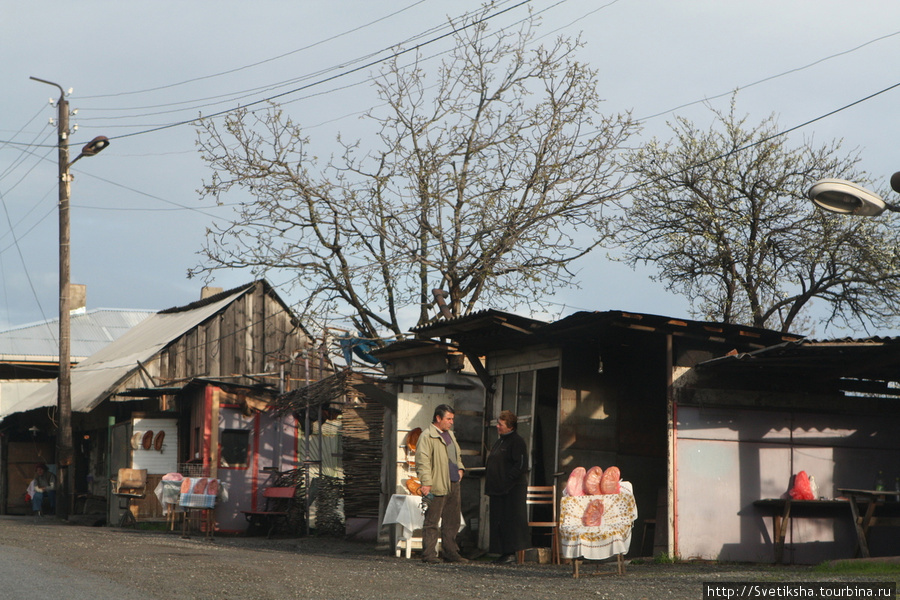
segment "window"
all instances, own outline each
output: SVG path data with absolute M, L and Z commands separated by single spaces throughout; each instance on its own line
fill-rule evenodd
M 246 468 L 248 465 L 248 458 L 250 443 L 250 431 L 234 429 L 225 429 L 221 431 L 220 456 L 220 466 L 234 468 Z

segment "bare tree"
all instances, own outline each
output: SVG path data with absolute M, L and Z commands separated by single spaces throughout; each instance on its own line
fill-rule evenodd
M 857 171 L 858 153 L 843 154 L 840 141 L 816 147 L 808 141 L 791 148 L 787 137 L 779 134 L 774 116 L 753 127 L 736 115 L 734 98 L 728 113 L 715 111 L 715 122 L 707 132 L 682 118 L 670 125 L 675 137 L 667 143 L 653 142 L 630 155 L 630 167 L 639 180 L 620 230 L 630 264 L 647 263 L 659 269 L 656 278 L 694 302 L 693 317 L 788 331 L 792 327 L 815 320 L 827 324 L 884 325 L 896 320 L 900 303 L 900 260 L 897 253 L 897 219 L 888 214 L 878 219 L 839 216 L 817 211 L 805 195 L 813 181 L 832 176 L 865 183 L 865 174 Z M 815 300 L 828 309 L 816 320 L 809 310 Z
M 529 23 L 514 33 L 492 33 L 476 19 L 457 30 L 455 49 L 430 78 L 418 59 L 410 66 L 401 65 L 401 56 L 383 68 L 375 85 L 382 105 L 366 114 L 378 129 L 377 139 L 341 144 L 342 151 L 321 167 L 301 127 L 275 105 L 264 111 L 237 111 L 221 122 L 205 120 L 198 134 L 202 155 L 214 172 L 200 194 L 220 201 L 230 192 L 243 199 L 232 223 L 210 229 L 203 250 L 204 262 L 188 274 L 209 274 L 218 269 L 249 268 L 258 276 L 274 270 L 290 273 L 307 317 L 325 320 L 341 316 L 368 337 L 402 334 L 401 311 L 413 306 L 416 313 L 406 325 L 421 325 L 433 318 L 431 289 L 446 289 L 452 315 L 463 315 L 487 303 L 534 303 L 575 278 L 566 266 L 604 241 L 608 228 L 600 207 L 615 196 L 621 174 L 611 158 L 635 127 L 628 115 L 601 116 L 595 72 L 574 58 L 581 41 L 561 38 L 547 47 L 530 49 L 535 24 Z

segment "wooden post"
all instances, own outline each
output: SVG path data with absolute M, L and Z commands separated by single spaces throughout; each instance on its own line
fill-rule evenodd
M 217 470 L 219 459 L 219 424 L 220 402 L 220 390 L 217 386 L 212 389 L 211 399 L 210 422 L 210 454 L 209 477 L 213 478 L 217 478 Z

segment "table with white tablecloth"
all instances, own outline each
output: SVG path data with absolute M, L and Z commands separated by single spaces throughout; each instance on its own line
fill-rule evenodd
M 421 535 L 415 535 L 416 530 L 421 530 L 424 524 L 424 514 L 422 510 L 422 497 L 405 494 L 393 494 L 386 508 L 383 523 L 385 525 L 394 524 L 395 528 L 396 545 L 395 550 L 396 556 L 400 556 L 401 550 L 405 550 L 405 558 L 410 558 L 413 544 L 417 544 L 420 550 L 422 540 Z M 464 527 L 464 520 L 460 514 L 460 532 Z
M 600 560 L 627 553 L 630 547 L 633 523 L 637 520 L 637 510 L 631 482 L 621 481 L 619 494 L 586 495 L 561 498 L 559 528 L 561 555 L 565 558 L 575 559 L 581 557 L 588 560 Z M 588 504 L 593 501 L 600 501 L 604 506 L 600 526 L 585 526 L 582 519 Z

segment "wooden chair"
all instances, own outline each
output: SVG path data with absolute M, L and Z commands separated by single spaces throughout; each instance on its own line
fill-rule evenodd
M 137 469 L 121 468 L 118 472 L 118 477 L 112 480 L 113 484 L 113 494 L 120 499 L 120 508 L 124 510 L 118 526 L 123 527 L 130 524 L 137 528 L 137 520 L 133 510 L 132 504 L 134 500 L 140 500 L 146 497 L 147 469 Z
M 551 510 L 551 520 L 534 521 L 530 515 L 528 524 L 529 527 L 548 528 L 551 539 L 551 564 L 560 564 L 560 547 L 558 533 L 558 521 L 556 487 L 552 486 L 528 486 L 526 494 L 526 503 L 527 507 L 538 506 L 549 506 Z M 525 550 L 520 550 L 517 554 L 517 562 L 523 565 Z

